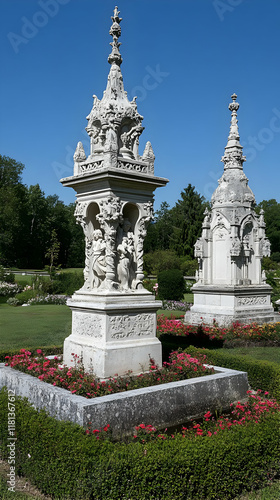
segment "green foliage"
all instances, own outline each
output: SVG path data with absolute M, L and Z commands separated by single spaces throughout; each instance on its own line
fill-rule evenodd
M 181 264 L 180 268 L 185 276 L 195 276 L 196 272 L 197 269 L 198 271 L 198 262 L 196 259 L 192 259 L 188 256 L 184 258 L 181 258 Z
M 74 292 L 82 287 L 84 283 L 84 279 L 83 274 L 78 272 L 70 273 L 61 272 L 56 274 L 54 278 L 48 285 L 48 293 L 61 294 L 72 295 Z
M 257 208 L 264 210 L 264 217 L 266 224 L 266 234 L 271 244 L 271 253 L 279 252 L 280 246 L 280 204 L 274 198 L 269 200 L 264 200 L 259 204 Z
M 67 422 L 61 422 L 50 417 L 43 411 L 37 411 L 25 400 L 16 397 L 17 444 L 16 449 L 16 470 L 29 479 L 45 494 L 49 494 L 52 498 L 75 499 L 146 500 L 218 499 L 230 500 L 245 490 L 265 486 L 270 477 L 279 472 L 280 448 L 280 427 L 279 414 L 270 415 L 260 424 L 251 423 L 247 426 L 237 426 L 211 437 L 184 439 L 179 435 L 168 441 L 152 440 L 146 443 L 99 441 L 92 435 L 86 435 L 84 430 L 77 425 Z M 7 392 L 2 390 L 0 397 L 0 438 L 4 459 L 8 456 Z
M 81 227 L 76 224 L 74 216 L 74 204 L 67 206 L 55 195 L 46 197 L 38 184 L 28 187 L 22 184 L 21 174 L 25 166 L 11 158 L 0 155 L 0 261 L 3 265 L 13 267 L 42 269 L 50 261 L 57 259 L 58 263 L 63 266 L 79 266 L 84 264 L 84 235 Z M 56 233 L 56 243 L 52 238 Z
M 177 256 L 184 256 L 188 255 L 193 258 L 194 252 L 194 245 L 201 233 L 201 229 L 204 211 L 207 205 L 203 196 L 199 195 L 191 184 L 181 192 L 181 197 L 173 208 L 170 209 L 169 205 L 165 202 L 161 204 L 160 208 L 155 214 L 155 221 L 148 227 L 147 236 L 144 245 L 144 251 L 146 253 L 158 250 L 173 250 Z
M 157 250 L 153 252 L 144 255 L 144 270 L 149 274 L 153 274 L 158 275 L 158 273 L 165 270 L 174 269 L 180 269 L 181 263 L 179 258 L 174 251 L 170 250 Z
M 271 260 L 275 262 L 280 263 L 280 252 L 278 251 L 271 254 Z
M 213 351 L 215 350 L 199 349 L 192 347 L 188 347 L 187 352 L 194 355 L 201 353 L 206 354 L 208 362 L 217 366 L 221 366 L 247 372 L 250 385 L 255 389 L 260 389 L 268 392 L 280 402 L 280 368 L 278 364 L 272 362 L 257 360 L 249 356 L 232 355 L 224 350 Z
M 208 204 L 206 202 L 203 196 L 200 195 L 190 183 L 181 193 L 181 199 L 179 199 L 171 211 L 171 215 L 173 223 L 173 234 L 170 240 L 170 247 L 176 251 L 177 255 L 181 256 L 188 255 L 192 257 L 194 256 L 194 245 L 196 241 L 201 234 L 203 218 L 205 209 Z
M 50 264 L 49 269 L 51 275 L 52 271 L 54 265 L 57 261 L 59 255 L 60 243 L 58 240 L 56 231 L 54 228 L 51 233 L 50 244 L 50 245 L 45 254 L 46 255 L 44 256 L 50 260 Z
M 25 303 L 30 299 L 36 297 L 37 293 L 35 290 L 31 289 L 32 290 L 28 290 L 18 293 L 15 297 L 18 303 L 15 305 L 21 305 Z
M 185 290 L 185 282 L 182 271 L 178 269 L 170 269 L 165 271 L 161 271 L 158 276 L 158 294 L 160 299 L 164 300 L 180 300 L 183 298 Z
M 11 272 L 5 270 L 3 266 L 0 265 L 0 282 L 4 282 L 12 284 L 15 283 L 15 274 Z
M 46 355 L 46 356 L 53 355 L 61 355 L 63 352 L 63 345 L 61 344 L 59 345 L 49 345 L 41 347 L 41 346 L 36 345 L 36 347 L 26 347 L 26 350 L 30 351 L 33 356 L 37 356 L 37 349 L 39 349 L 43 350 Z M 20 349 L 19 349 L 13 348 L 15 349 L 5 349 L 0 351 L 0 362 L 5 362 L 6 355 L 11 357 L 20 354 Z

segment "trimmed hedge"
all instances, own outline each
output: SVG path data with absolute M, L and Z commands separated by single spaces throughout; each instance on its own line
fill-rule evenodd
M 250 423 L 247 427 L 237 426 L 209 437 L 196 437 L 190 440 L 179 435 L 165 441 L 156 440 L 142 444 L 138 442 L 127 443 L 123 442 L 99 441 L 92 435 L 88 436 L 82 428 L 72 423 L 57 421 L 42 411 L 35 410 L 26 399 L 16 398 L 16 472 L 27 477 L 44 493 L 56 499 L 129 500 L 165 500 L 210 499 L 223 500 L 232 499 L 246 489 L 258 488 L 265 484 L 279 472 L 280 450 L 280 414 L 273 414 L 266 416 L 261 424 Z M 0 439 L 3 459 L 8 457 L 8 435 L 7 422 L 8 404 L 7 391 L 0 391 Z
M 280 366 L 276 363 L 257 360 L 249 356 L 233 355 L 223 350 L 218 351 L 198 348 L 191 346 L 185 350 L 190 354 L 196 355 L 199 353 L 205 354 L 208 362 L 215 365 L 247 372 L 250 385 L 255 389 L 260 389 L 268 392 L 280 402 Z
M 170 269 L 165 271 L 161 271 L 158 275 L 158 293 L 159 299 L 164 300 L 180 300 L 183 298 L 184 294 L 186 288 L 185 281 L 182 271 L 178 269 Z
M 39 346 L 35 348 L 34 347 L 30 348 L 24 348 L 28 351 L 30 351 L 32 355 L 36 355 L 37 353 L 37 349 L 41 349 L 44 353 L 44 355 L 55 355 L 62 354 L 63 352 L 63 345 L 56 346 L 52 345 L 50 346 Z M 0 362 L 6 362 L 5 357 L 8 356 L 12 356 L 20 354 L 20 349 L 10 349 L 6 350 L 0 351 Z

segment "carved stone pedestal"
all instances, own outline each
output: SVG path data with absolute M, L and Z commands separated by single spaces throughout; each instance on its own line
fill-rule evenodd
M 105 379 L 116 374 L 123 375 L 130 370 L 135 374 L 149 370 L 151 357 L 159 367 L 162 363 L 161 348 L 161 343 L 156 337 L 156 311 L 161 305 L 161 301 L 155 301 L 154 296 L 143 290 L 143 293 L 132 294 L 108 293 L 95 295 L 91 293 L 77 292 L 66 302 L 72 311 L 72 334 L 64 341 L 64 363 L 68 366 L 75 366 L 75 359 L 73 354 L 79 356 L 86 372 L 93 372 L 99 379 Z
M 274 310 L 271 304 L 271 288 L 269 285 L 249 286 L 227 286 L 223 287 L 215 286 L 199 286 L 198 284 L 193 287 L 194 297 L 194 304 L 185 316 L 185 323 L 198 325 L 202 323 L 212 326 L 214 321 L 219 326 L 230 326 L 232 323 L 237 322 L 244 324 L 256 323 L 260 324 L 275 321 L 275 315 Z

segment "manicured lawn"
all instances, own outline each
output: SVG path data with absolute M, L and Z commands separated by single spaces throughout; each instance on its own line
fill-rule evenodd
M 161 309 L 157 311 L 157 313 L 158 315 L 163 314 L 168 318 L 172 317 L 170 316 L 175 316 L 177 318 L 182 319 L 183 316 L 184 318 L 184 311 L 177 311 L 165 310 Z
M 62 344 L 65 338 L 70 335 L 71 327 L 71 311 L 68 306 L 60 305 L 40 305 L 24 307 L 13 307 L 6 304 L 0 304 L 0 329 L 1 333 L 0 342 L 0 350 L 39 347 L 49 345 L 57 345 Z
M 235 500 L 276 500 L 280 498 L 280 481 L 276 482 L 270 486 L 257 491 L 246 494 L 239 497 Z
M 274 362 L 280 364 L 280 347 L 241 347 L 237 348 L 227 349 L 228 354 L 233 354 L 245 356 L 247 355 L 254 358 L 258 360 L 265 360 L 270 362 Z

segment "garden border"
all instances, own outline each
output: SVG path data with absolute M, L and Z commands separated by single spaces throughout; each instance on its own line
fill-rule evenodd
M 31 404 L 38 409 L 45 408 L 48 413 L 59 420 L 71 421 L 85 427 L 91 422 L 95 429 L 109 424 L 114 437 L 132 433 L 135 427 L 141 423 L 154 425 L 158 428 L 168 427 L 181 424 L 192 418 L 198 418 L 208 411 L 225 410 L 229 408 L 230 404 L 247 397 L 247 391 L 249 387 L 247 373 L 231 369 L 214 366 L 216 374 L 158 385 L 89 399 L 73 394 L 65 389 L 48 384 L 32 376 L 19 371 L 0 363 L 0 389 L 5 386 L 17 396 L 27 397 Z

